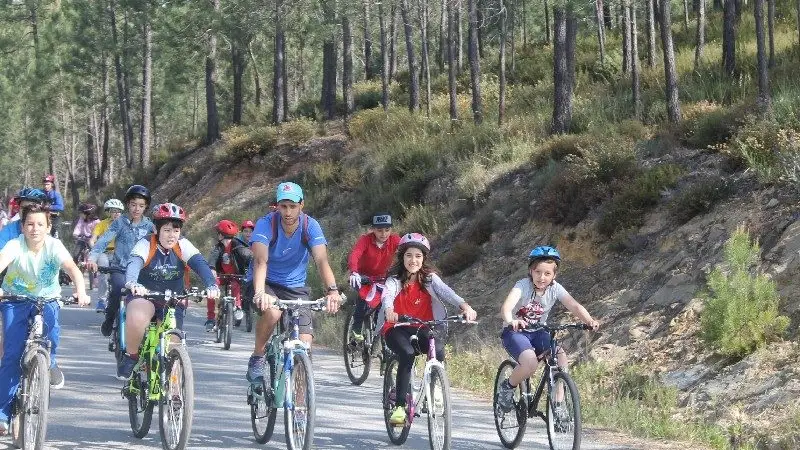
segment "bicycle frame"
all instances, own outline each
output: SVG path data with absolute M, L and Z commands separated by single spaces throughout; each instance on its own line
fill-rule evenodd
M 267 358 L 276 362 L 275 371 L 272 377 L 273 407 L 290 409 L 294 407 L 291 396 L 292 389 L 291 382 L 291 372 L 293 368 L 295 354 L 308 352 L 308 345 L 299 339 L 299 317 L 294 309 L 288 309 L 290 316 L 291 329 L 281 333 L 276 325 L 267 348 Z M 280 366 L 276 363 L 281 360 Z
M 407 403 L 409 411 L 407 416 L 410 424 L 413 420 L 419 405 L 425 405 L 425 401 L 432 398 L 430 390 L 430 376 L 433 366 L 439 366 L 444 372 L 444 365 L 436 358 L 435 337 L 432 331 L 428 338 L 428 348 L 427 357 L 423 371 L 423 374 L 420 380 L 420 384 L 415 386 L 414 379 L 416 360 L 412 366 L 411 377 L 411 389 L 407 397 Z

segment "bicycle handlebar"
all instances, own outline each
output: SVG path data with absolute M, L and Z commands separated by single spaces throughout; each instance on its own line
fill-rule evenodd
M 0 302 L 18 301 L 19 302 L 23 301 L 25 302 L 40 303 L 44 304 L 45 303 L 55 302 L 61 299 L 59 298 L 50 298 L 38 297 L 23 295 L 0 295 Z
M 107 266 L 109 267 L 98 266 L 98 270 L 96 270 L 100 273 L 106 274 L 119 273 L 125 273 L 126 269 L 125 268 L 117 267 L 113 267 Z
M 536 322 L 538 323 L 530 324 L 523 330 L 528 331 L 533 331 L 544 330 L 550 332 L 556 332 L 563 331 L 568 329 L 589 330 L 593 329 L 589 325 L 582 323 L 571 323 L 552 326 Z
M 311 310 L 317 311 L 321 311 L 326 309 L 327 300 L 325 296 L 316 300 L 304 300 L 300 299 L 290 300 L 278 299 L 273 305 L 282 310 L 291 309 L 294 307 L 310 307 Z
M 146 294 L 137 294 L 136 297 L 140 298 L 156 300 L 164 300 L 168 301 L 173 300 L 183 300 L 196 295 L 192 292 L 184 291 L 183 293 L 179 293 L 168 290 L 164 292 L 151 291 Z M 122 292 L 123 294 L 132 293 L 129 289 L 123 287 Z
M 399 315 L 399 321 L 394 324 L 395 327 L 402 326 L 407 326 L 415 324 L 420 324 L 429 327 L 449 322 L 454 323 L 474 324 L 478 324 L 478 321 L 469 321 L 464 314 L 449 316 L 443 319 L 437 319 L 426 321 L 414 317 L 403 315 Z
M 387 277 L 370 277 L 362 275 L 360 280 L 362 285 L 378 284 L 381 283 L 385 282 L 386 278 Z
M 244 275 L 232 274 L 217 274 L 217 278 L 224 279 L 234 280 L 238 280 L 240 281 L 244 279 L 245 277 Z

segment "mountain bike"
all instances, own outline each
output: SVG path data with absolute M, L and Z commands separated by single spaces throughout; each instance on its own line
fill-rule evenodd
M 109 337 L 108 348 L 109 351 L 114 353 L 116 363 L 119 364 L 125 352 L 125 331 L 124 327 L 125 309 L 125 304 L 124 299 L 120 298 L 120 307 L 112 328 L 112 332 Z M 125 269 L 121 267 L 112 267 L 98 267 L 98 272 L 102 274 L 125 273 Z
M 463 315 L 456 315 L 437 320 L 424 321 L 411 317 L 401 315 L 399 321 L 393 327 L 408 326 L 417 324 L 422 325 L 419 330 L 428 329 L 428 350 L 422 375 L 417 381 L 416 372 L 418 359 L 415 358 L 411 372 L 410 388 L 406 400 L 406 421 L 401 427 L 391 423 L 390 419 L 396 403 L 396 377 L 399 363 L 395 356 L 390 356 L 386 364 L 383 386 L 383 402 L 385 426 L 390 440 L 394 445 L 401 445 L 406 441 L 414 418 L 423 413 L 427 414 L 430 445 L 432 450 L 449 450 L 451 446 L 451 398 L 449 381 L 443 364 L 436 359 L 435 335 L 438 333 L 437 326 L 449 323 L 467 323 L 474 324 L 478 322 L 467 321 Z
M 85 273 L 88 279 L 89 283 L 88 289 L 91 290 L 96 286 L 96 274 L 94 271 L 86 269 L 86 264 L 89 260 L 89 255 L 91 248 L 88 243 L 84 242 L 83 247 L 78 255 L 77 261 L 76 262 L 81 271 Z M 83 241 L 78 241 L 75 245 L 82 245 L 79 243 Z
M 44 327 L 43 309 L 46 304 L 60 300 L 24 296 L 2 295 L 0 301 L 7 302 L 32 303 L 34 308 L 28 322 L 27 338 L 20 364 L 22 372 L 18 389 L 12 407 L 10 422 L 13 441 L 15 446 L 27 450 L 40 450 L 44 448 L 47 425 L 50 391 L 50 351 L 51 343 L 45 334 Z
M 357 341 L 351 338 L 354 316 L 357 305 L 348 316 L 345 323 L 343 342 L 343 357 L 347 374 L 351 382 L 355 385 L 361 385 L 369 375 L 373 358 L 377 357 L 380 361 L 379 375 L 383 375 L 387 358 L 387 352 L 390 352 L 378 330 L 376 330 L 378 315 L 381 310 L 381 305 L 379 301 L 377 306 L 366 311 L 362 327 L 363 341 Z M 382 282 L 385 278 L 375 279 L 361 276 L 361 284 L 365 285 Z
M 185 449 L 191 432 L 194 401 L 194 390 L 192 366 L 185 344 L 185 333 L 176 327 L 175 308 L 189 298 L 191 294 L 176 294 L 170 291 L 162 293 L 153 292 L 135 297 L 155 300 L 166 305 L 162 315 L 157 311 L 147 329 L 139 350 L 139 360 L 133 370 L 132 376 L 125 384 L 122 390 L 123 397 L 128 399 L 130 425 L 135 437 L 142 438 L 148 434 L 155 405 L 159 405 L 159 424 L 162 446 L 165 450 Z
M 220 279 L 220 283 L 226 280 L 224 294 L 217 302 L 216 333 L 216 343 L 222 342 L 224 350 L 229 350 L 231 345 L 232 333 L 234 326 L 234 320 L 240 320 L 245 317 L 240 305 L 236 305 L 236 299 L 233 295 L 231 285 L 232 282 L 241 282 L 244 277 L 240 275 L 230 274 L 220 274 L 216 277 Z
M 299 339 L 299 318 L 296 307 L 308 307 L 314 311 L 322 311 L 326 302 L 325 297 L 317 300 L 277 300 L 274 305 L 289 315 L 290 328 L 284 330 L 282 318 L 276 326 L 266 347 L 267 371 L 264 378 L 259 378 L 251 382 L 248 390 L 247 401 L 251 408 L 251 423 L 256 441 L 261 444 L 268 442 L 273 434 L 277 409 L 283 407 L 287 447 L 291 450 L 306 450 L 311 448 L 313 444 L 315 417 L 315 392 L 313 374 L 308 345 Z
M 508 378 L 517 364 L 513 359 L 507 359 L 500 364 L 495 378 L 493 411 L 496 428 L 502 444 L 507 448 L 515 448 L 520 444 L 524 435 L 528 419 L 537 417 L 545 421 L 550 449 L 555 450 L 565 449 L 579 450 L 581 442 L 581 417 L 580 402 L 577 386 L 568 373 L 557 365 L 557 333 L 572 329 L 583 330 L 592 329 L 587 325 L 580 323 L 553 326 L 543 324 L 536 324 L 526 329 L 526 331 L 546 330 L 550 333 L 550 348 L 537 357 L 540 362 L 544 361 L 541 379 L 534 392 L 531 391 L 531 379 L 527 379 L 514 390 L 514 408 L 506 413 L 497 403 L 497 394 L 503 381 Z M 539 404 L 544 396 L 544 403 L 541 408 Z

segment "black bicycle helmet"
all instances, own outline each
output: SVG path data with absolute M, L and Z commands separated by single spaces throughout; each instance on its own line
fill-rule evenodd
M 140 198 L 144 199 L 147 203 L 149 205 L 151 201 L 151 195 L 149 189 L 141 185 L 132 185 L 127 190 L 124 198 L 124 202 L 126 203 L 133 198 Z
M 82 203 L 79 207 L 79 211 L 84 214 L 90 214 L 96 210 L 96 205 L 95 205 L 91 203 Z
M 20 201 L 28 201 L 37 203 L 42 204 L 46 203 L 48 200 L 47 196 L 44 191 L 37 188 L 26 187 L 21 189 L 17 195 L 17 199 Z

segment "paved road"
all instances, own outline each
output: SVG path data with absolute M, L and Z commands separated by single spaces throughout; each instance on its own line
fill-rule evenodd
M 121 382 L 114 378 L 115 369 L 113 355 L 107 351 L 107 340 L 99 334 L 100 315 L 91 310 L 69 307 L 62 309 L 62 339 L 59 360 L 66 377 L 66 387 L 52 393 L 48 433 L 48 449 L 161 449 L 156 419 L 148 436 L 141 440 L 132 437 L 128 422 L 127 404 L 120 394 Z M 225 351 L 202 328 L 205 308 L 192 307 L 186 321 L 190 352 L 195 374 L 195 413 L 190 447 L 196 449 L 250 449 L 255 448 L 284 449 L 283 418 L 279 410 L 273 440 L 262 447 L 252 439 L 246 395 L 247 384 L 243 376 L 252 343 L 252 335 L 241 332 L 234 333 L 232 349 Z M 344 373 L 340 357 L 332 352 L 318 350 L 313 358 L 318 399 L 315 447 L 322 449 L 355 449 L 400 448 L 390 444 L 385 432 L 380 404 L 381 380 L 374 374 L 360 387 L 352 386 Z M 454 419 L 453 448 L 459 450 L 502 448 L 496 435 L 489 402 L 469 400 L 465 395 L 457 394 L 453 407 Z M 426 421 L 421 420 L 413 425 L 408 441 L 402 449 L 429 449 Z M 615 443 L 603 445 L 593 442 L 602 438 L 588 431 L 582 448 L 594 450 L 652 448 L 648 446 Z M 547 448 L 546 437 L 542 428 L 529 427 L 523 449 Z M 8 438 L 0 438 L 0 450 L 11 448 Z

